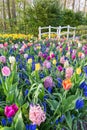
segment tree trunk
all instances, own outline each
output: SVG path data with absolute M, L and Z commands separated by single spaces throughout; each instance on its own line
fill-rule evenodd
M 15 4 L 15 0 L 12 0 L 12 18 L 14 22 L 15 26 L 17 24 L 16 17 L 16 9 Z
M 24 0 L 24 29 L 25 27 L 24 31 L 25 29 L 25 35 L 26 33 L 26 0 Z
M 73 10 L 75 10 L 75 0 L 73 0 L 72 7 Z
M 79 12 L 80 10 L 80 0 L 79 1 L 78 5 L 79 3 L 78 10 Z
M 84 7 L 84 13 L 86 17 L 86 0 L 85 0 Z
M 11 1 L 7 0 L 7 4 L 8 16 L 9 20 L 10 28 L 12 28 L 11 16 L 10 9 L 10 2 Z
M 65 0 L 64 3 L 64 8 L 66 8 L 66 6 L 67 0 Z
M 5 1 L 3 0 L 3 20 L 4 32 L 6 29 L 6 19 L 5 6 Z

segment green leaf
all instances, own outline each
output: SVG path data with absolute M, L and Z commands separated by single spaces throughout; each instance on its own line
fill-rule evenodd
M 37 103 L 38 102 L 38 98 L 43 99 L 44 95 L 44 87 L 42 83 L 40 84 L 36 87 L 35 93 L 34 91 L 33 97 L 34 103 Z
M 77 120 L 75 120 L 73 124 L 73 130 L 77 130 Z
M 66 116 L 65 117 L 67 124 L 70 129 L 71 130 L 72 130 L 72 119 L 70 113 L 71 112 L 67 112 Z
M 2 127 L 4 128 L 0 128 L 0 130 L 16 130 L 12 127 Z
M 21 90 L 18 97 L 18 104 L 21 106 L 23 103 L 23 95 L 22 90 Z
M 55 111 L 58 105 L 59 105 L 58 101 L 49 99 L 46 100 L 51 108 L 51 110 Z
M 23 120 L 21 110 L 19 110 L 19 111 L 15 117 L 14 121 L 15 119 L 15 130 L 25 130 L 25 126 Z
M 66 111 L 73 110 L 75 107 L 75 103 L 78 98 L 79 98 L 80 94 L 78 88 L 77 91 L 75 95 L 72 95 L 67 98 L 63 99 L 62 102 L 62 107 L 61 105 L 63 113 L 68 112 Z

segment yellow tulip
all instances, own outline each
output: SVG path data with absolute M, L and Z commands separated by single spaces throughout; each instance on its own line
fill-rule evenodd
M 28 64 L 31 64 L 32 63 L 32 59 L 28 59 Z
M 81 68 L 80 67 L 76 69 L 76 72 L 79 76 L 81 73 Z
M 57 61 L 55 59 L 51 62 L 55 65 L 56 65 Z
M 41 67 L 40 63 L 36 63 L 35 66 L 35 70 L 38 71 L 42 68 Z

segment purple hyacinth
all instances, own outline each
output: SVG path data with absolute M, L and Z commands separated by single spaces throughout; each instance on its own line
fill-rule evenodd
M 45 78 L 44 85 L 45 88 L 52 88 L 54 84 L 53 85 L 53 81 L 52 77 L 49 76 Z

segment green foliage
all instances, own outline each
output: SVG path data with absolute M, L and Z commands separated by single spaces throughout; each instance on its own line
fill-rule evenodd
M 35 32 L 33 33 L 37 34 L 38 27 L 40 26 L 44 26 L 53 25 L 53 27 L 55 22 L 55 26 L 56 26 L 60 25 L 58 23 L 60 13 L 60 9 L 59 0 L 53 1 L 55 0 L 37 0 L 36 2 L 35 0 L 34 6 L 29 6 L 31 7 L 27 8 L 26 15 L 26 21 L 27 21 L 30 28 L 29 29 L 30 32 Z
M 83 25 L 87 24 L 87 15 L 84 16 L 84 13 L 80 12 L 74 12 L 73 10 L 63 9 L 61 3 L 60 5 L 60 0 L 34 0 L 34 4 L 33 5 L 28 2 L 29 1 L 21 0 L 17 0 L 15 1 L 16 13 L 16 18 L 11 17 L 9 20 L 9 17 L 6 17 L 5 20 L 3 19 L 1 17 L 0 22 L 0 30 L 2 33 L 3 29 L 5 33 L 22 33 L 29 34 L 27 33 L 34 34 L 36 36 L 38 36 L 38 27 L 41 26 L 50 26 L 48 25 L 55 26 L 62 26 L 69 25 L 74 26 Z M 5 29 L 3 21 L 5 21 L 6 27 Z M 8 16 L 7 10 L 7 13 L 5 8 L 5 10 L 6 16 Z M 10 4 L 10 8 L 12 8 L 12 4 Z M 10 12 L 12 16 L 12 12 L 10 10 Z M 5 7 L 7 6 L 5 2 Z M 10 25 L 11 22 L 11 27 Z
M 69 10 L 67 9 L 61 10 L 61 8 L 58 0 L 54 1 L 55 0 L 36 0 L 34 4 L 34 6 L 32 6 L 28 7 L 26 11 L 25 22 L 27 22 L 27 26 L 29 27 L 29 31 L 30 33 L 34 33 L 36 36 L 38 33 L 37 31 L 39 26 L 50 26 L 48 25 L 55 26 L 61 26 L 59 25 L 63 26 L 68 25 L 75 26 L 82 25 L 80 24 L 84 25 L 86 21 L 86 18 L 85 18 L 83 13 L 81 12 L 76 12 L 76 14 L 73 10 Z
M 25 124 L 24 126 L 22 115 L 21 110 L 19 110 L 15 117 L 14 121 L 15 123 L 15 130 L 25 130 Z

